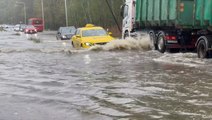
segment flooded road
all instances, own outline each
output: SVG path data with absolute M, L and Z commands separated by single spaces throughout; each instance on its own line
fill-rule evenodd
M 196 54 L 192 53 L 180 53 L 172 54 L 168 53 L 162 54 L 155 51 L 146 51 L 145 42 L 140 42 L 139 46 L 134 46 L 135 41 L 131 41 L 125 42 L 121 40 L 102 47 L 94 48 L 90 50 L 78 50 L 71 48 L 71 41 L 57 41 L 53 32 L 46 32 L 38 35 L 36 39 L 28 37 L 24 34 L 18 35 L 8 32 L 0 32 L 0 120 L 155 120 L 208 120 L 212 119 L 212 59 L 204 60 L 198 59 Z

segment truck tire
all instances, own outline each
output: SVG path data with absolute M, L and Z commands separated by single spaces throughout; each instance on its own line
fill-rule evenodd
M 165 41 L 165 37 L 164 33 L 160 33 L 157 40 L 157 47 L 159 52 L 164 53 L 166 50 Z
M 155 32 L 149 32 L 150 42 L 150 49 L 155 50 L 157 50 L 157 45 L 154 43 L 156 43 L 155 40 L 156 42 L 156 37 L 154 33 Z
M 197 51 L 198 57 L 203 59 L 204 58 L 208 58 L 209 56 L 207 49 L 205 40 L 200 40 L 197 46 Z

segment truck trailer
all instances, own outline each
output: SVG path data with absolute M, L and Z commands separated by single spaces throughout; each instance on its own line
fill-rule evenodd
M 199 58 L 205 58 L 209 57 L 212 49 L 212 0 L 126 0 L 124 5 L 122 7 L 123 24 L 122 33 L 123 38 L 130 36 L 136 36 L 137 32 L 143 30 L 148 31 L 150 38 L 152 48 L 159 51 L 159 52 L 163 53 L 168 50 L 170 51 L 175 50 L 184 50 L 195 49 L 197 52 Z

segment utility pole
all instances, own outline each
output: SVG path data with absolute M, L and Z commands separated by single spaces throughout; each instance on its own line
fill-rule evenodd
M 43 0 L 41 0 L 41 4 L 42 12 L 43 26 L 44 28 L 43 29 L 45 30 L 45 20 L 44 9 Z
M 23 5 L 24 9 L 24 18 L 25 24 L 27 24 L 26 15 L 26 7 L 24 2 L 20 2 L 16 1 L 16 5 L 17 4 Z
M 68 26 L 68 19 L 67 6 L 67 0 L 65 0 L 65 10 L 66 22 L 66 26 Z

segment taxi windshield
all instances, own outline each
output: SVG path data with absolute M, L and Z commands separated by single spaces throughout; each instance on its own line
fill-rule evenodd
M 84 30 L 82 31 L 82 35 L 83 37 L 96 36 L 106 36 L 107 34 L 105 30 L 103 29 L 93 29 L 89 30 Z

